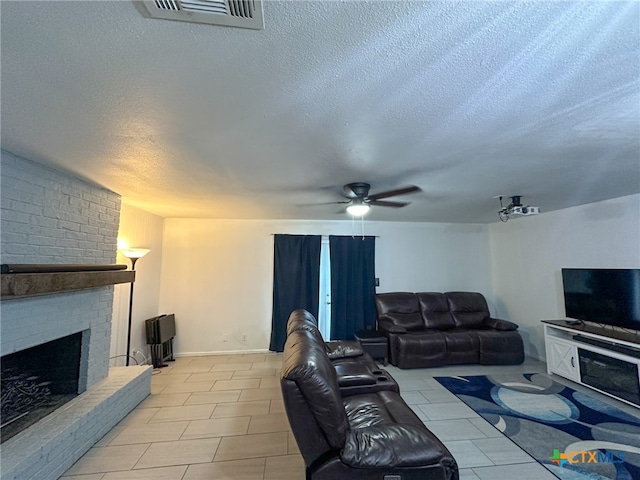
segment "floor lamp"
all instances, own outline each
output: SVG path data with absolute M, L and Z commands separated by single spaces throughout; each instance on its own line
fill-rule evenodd
M 130 358 L 131 329 L 132 327 L 132 311 L 133 303 L 134 285 L 134 281 L 132 281 L 130 287 L 129 309 L 128 316 L 127 344 L 126 359 L 126 366 L 129 366 Z M 132 271 L 135 271 L 135 265 L 138 259 L 143 257 L 150 252 L 150 249 L 138 248 L 128 248 L 120 251 L 124 256 L 131 260 L 131 267 Z

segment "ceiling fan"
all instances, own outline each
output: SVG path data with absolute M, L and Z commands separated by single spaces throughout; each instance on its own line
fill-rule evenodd
M 402 188 L 378 193 L 369 196 L 370 184 L 366 183 L 358 182 L 348 184 L 343 187 L 346 196 L 349 200 L 335 203 L 348 204 L 346 208 L 347 212 L 355 216 L 362 216 L 368 212 L 370 206 L 377 206 L 397 208 L 403 207 L 409 204 L 408 202 L 387 201 L 382 199 L 390 197 L 408 194 L 422 191 L 418 186 L 409 186 Z

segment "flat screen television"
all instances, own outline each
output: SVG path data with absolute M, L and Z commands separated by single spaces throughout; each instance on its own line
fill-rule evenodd
M 640 330 L 640 269 L 605 269 L 563 268 L 562 274 L 566 317 L 635 330 Z

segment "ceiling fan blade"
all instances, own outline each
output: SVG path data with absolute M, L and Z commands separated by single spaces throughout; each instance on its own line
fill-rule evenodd
M 403 207 L 410 204 L 407 202 L 383 201 L 375 200 L 373 201 L 368 201 L 367 204 L 375 206 L 389 207 L 398 208 Z
M 323 206 L 324 205 L 344 204 L 348 204 L 352 202 L 350 200 L 346 200 L 344 201 L 323 202 L 310 203 L 298 204 L 295 205 L 298 207 Z
M 421 187 L 413 186 L 409 186 L 404 188 L 382 192 L 368 196 L 368 199 L 373 201 L 394 196 L 403 195 L 422 191 Z

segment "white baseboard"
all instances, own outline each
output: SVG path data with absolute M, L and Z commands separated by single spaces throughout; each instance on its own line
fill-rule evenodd
M 266 349 L 255 349 L 251 350 L 235 350 L 215 351 L 193 352 L 188 352 L 174 353 L 173 355 L 178 358 L 181 357 L 206 356 L 224 355 L 247 354 L 273 354 L 276 352 L 272 352 Z

